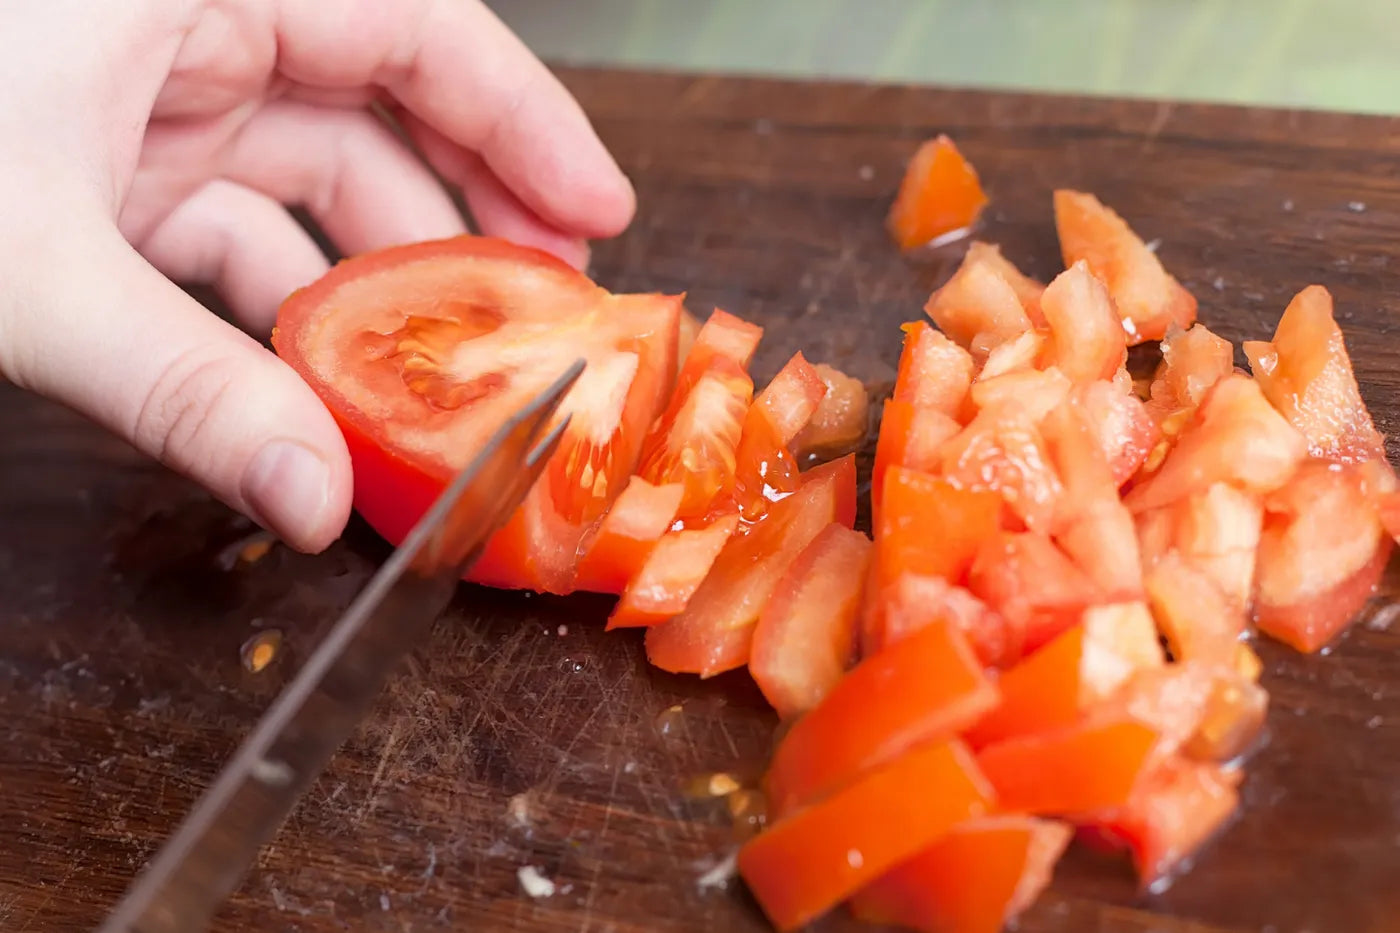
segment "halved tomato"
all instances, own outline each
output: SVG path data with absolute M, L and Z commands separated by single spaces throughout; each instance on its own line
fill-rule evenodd
M 910 402 L 922 408 L 928 408 L 956 417 L 961 410 L 973 376 L 974 364 L 970 355 L 946 336 L 923 321 L 903 325 L 905 336 L 893 397 L 895 401 Z
M 1102 282 L 1091 273 L 1087 264 L 1081 259 L 1054 279 L 1041 297 L 1041 307 L 1051 335 L 1046 357 L 1074 383 L 1111 379 L 1126 360 L 1125 334 L 1112 300 Z
M 815 706 L 835 685 L 855 658 L 857 623 L 871 550 L 870 538 L 841 524 L 829 524 L 789 566 L 762 611 L 754 631 L 749 670 L 762 692 L 781 717 L 791 718 Z
M 1130 345 L 1163 338 L 1170 326 L 1188 327 L 1195 321 L 1197 309 L 1196 299 L 1165 271 L 1160 260 L 1118 214 L 1090 194 L 1062 189 L 1054 192 L 1055 221 L 1066 267 L 1085 260 L 1091 271 L 1105 283 L 1115 304 Z
M 634 475 L 599 524 L 580 543 L 581 556 L 576 569 L 573 588 L 582 591 L 620 594 L 630 581 L 639 573 L 661 537 L 667 533 L 674 521 L 684 493 L 682 484 L 655 486 Z
M 607 623 L 608 629 L 657 625 L 680 614 L 709 573 L 719 555 L 739 527 L 739 516 L 733 512 L 713 519 L 703 527 L 673 529 L 659 539 L 636 575 L 629 581 Z
M 1070 841 L 1073 831 L 1067 824 L 1017 815 L 1000 815 L 963 822 L 929 848 L 907 860 L 857 893 L 851 900 L 852 913 L 863 922 L 902 926 L 927 933 L 998 933 L 1034 901 L 1051 881 L 1054 866 Z
M 800 487 L 794 493 L 774 503 L 764 519 L 744 534 L 731 537 L 681 614 L 647 631 L 646 648 L 650 662 L 666 671 L 696 673 L 705 678 L 742 666 L 748 661 L 754 629 L 761 612 L 788 566 L 827 525 L 837 521 L 849 527 L 855 522 L 855 470 L 853 458 L 849 456 L 804 473 Z
M 951 139 L 944 134 L 921 144 L 908 164 L 897 195 L 887 217 L 887 227 L 898 245 L 905 251 L 924 245 L 946 234 L 971 226 L 978 218 L 987 201 L 976 171 L 963 157 Z
M 345 434 L 354 470 L 354 505 L 383 537 L 397 544 L 451 479 L 522 403 L 543 389 L 580 356 L 589 366 L 560 409 L 573 418 L 556 455 L 509 524 L 493 538 L 469 578 L 499 586 L 566 592 L 570 586 L 579 542 L 592 523 L 607 510 L 636 466 L 645 429 L 660 410 L 673 381 L 681 304 L 679 297 L 609 294 L 568 265 L 543 252 L 492 238 L 465 236 L 381 250 L 342 261 L 317 282 L 292 294 L 281 307 L 272 341 L 277 351 L 324 400 Z
M 1385 458 L 1384 440 L 1375 428 L 1359 390 L 1340 327 L 1334 321 L 1332 296 L 1323 286 L 1312 285 L 1299 292 L 1286 308 L 1271 342 L 1246 342 L 1243 347 L 1264 394 L 1307 439 L 1312 456 L 1345 462 Z

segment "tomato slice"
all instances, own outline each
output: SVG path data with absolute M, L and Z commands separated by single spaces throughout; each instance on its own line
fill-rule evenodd
M 916 747 L 947 739 L 969 726 L 997 702 L 996 685 L 987 677 L 965 640 L 951 625 L 932 625 L 859 662 L 810 712 L 797 720 L 778 745 L 764 781 L 772 813 L 785 814 L 814 803 Z
M 1083 624 L 1072 627 L 1001 675 L 998 682 L 1001 695 L 999 704 L 964 736 L 973 747 L 980 748 L 1009 738 L 1050 731 L 1074 724 L 1088 707 L 1109 697 L 1138 670 L 1162 666 L 1163 660 L 1152 618 L 1140 604 L 1131 603 L 1093 608 L 1085 613 Z
M 607 623 L 607 629 L 658 625 L 680 614 L 709 574 L 719 555 L 739 526 L 739 515 L 733 513 L 716 518 L 705 527 L 672 530 L 659 539 L 639 571 L 629 582 Z
M 585 357 L 588 369 L 560 407 L 572 419 L 560 448 L 510 524 L 493 538 L 470 578 L 503 586 L 567 592 L 580 538 L 615 498 L 636 465 L 641 440 L 673 380 L 681 299 L 657 295 L 611 295 L 569 266 L 543 252 L 491 238 L 464 236 L 386 249 L 345 260 L 313 284 L 290 295 L 279 311 L 273 346 L 322 398 L 342 428 L 353 463 L 356 510 L 385 538 L 398 544 L 454 475 L 517 408 L 559 376 L 576 357 Z
M 577 566 L 573 587 L 583 591 L 620 594 L 641 570 L 661 537 L 667 533 L 674 521 L 684 493 L 682 484 L 655 486 L 638 477 L 633 477 L 593 532 L 580 545 L 581 557 Z
M 1334 319 L 1332 295 L 1323 287 L 1315 284 L 1299 292 L 1286 308 L 1271 342 L 1245 342 L 1243 348 L 1264 394 L 1307 439 L 1312 456 L 1350 463 L 1385 458 L 1384 440 L 1375 428 L 1359 390 L 1340 327 Z
M 951 625 L 964 635 L 982 664 L 997 665 L 1020 654 L 1019 631 L 969 591 L 938 576 L 905 573 L 900 575 L 878 595 L 878 604 L 867 607 L 862 628 L 862 651 L 866 656 L 931 625 L 942 624 Z
M 938 410 L 892 399 L 884 403 L 872 474 L 871 492 L 872 512 L 877 523 L 880 514 L 886 473 L 893 466 L 903 467 L 922 472 L 934 472 L 940 467 L 942 445 L 961 431 L 963 427 L 952 418 Z
M 941 473 L 952 484 L 963 489 L 994 492 L 1001 496 L 1010 512 L 1018 516 L 1029 530 L 1048 532 L 1063 486 L 1052 465 L 1037 423 L 1024 406 L 1009 404 L 981 410 L 960 434 L 945 443 L 941 451 Z
M 1115 303 L 1130 345 L 1163 338 L 1170 326 L 1188 327 L 1196 320 L 1197 300 L 1165 271 L 1160 260 L 1118 214 L 1091 194 L 1062 189 L 1054 192 L 1055 219 L 1065 264 L 1068 268 L 1083 259 L 1090 270 L 1105 283 Z
M 1066 729 L 1013 738 L 988 746 L 979 753 L 977 762 L 996 791 L 999 808 L 1006 812 L 1023 812 L 1039 815 L 1074 815 L 1109 809 L 1126 804 L 1148 765 L 1158 737 L 1151 728 L 1131 718 L 1107 723 L 1083 723 Z
M 836 522 L 826 527 L 787 569 L 762 611 L 754 631 L 749 670 L 756 683 L 781 717 L 791 718 L 812 708 L 835 686 L 854 659 L 858 613 L 871 550 L 869 538 Z
M 923 321 L 903 325 L 905 336 L 893 396 L 894 401 L 909 402 L 923 408 L 933 409 L 955 417 L 962 408 L 973 377 L 974 363 L 968 352 Z
M 1104 597 L 1101 591 L 1049 538 L 1032 533 L 1001 533 L 990 538 L 979 550 L 969 572 L 967 588 L 1004 617 L 1019 633 L 1023 651 L 1032 652 L 1078 622 L 1084 610 Z
M 650 662 L 666 671 L 696 673 L 705 678 L 743 666 L 748 661 L 754 629 L 761 612 L 787 568 L 827 525 L 838 521 L 849 526 L 854 522 L 855 468 L 852 456 L 813 469 L 804 475 L 799 490 L 773 504 L 764 520 L 753 526 L 747 535 L 736 535 L 728 541 L 681 614 L 647 631 L 646 648 Z
M 979 217 L 987 201 L 976 171 L 963 157 L 951 139 L 944 134 L 921 144 L 908 165 L 899 190 L 887 218 L 887 226 L 896 243 L 905 251 L 921 246 L 949 233 L 971 227 Z
M 1049 884 L 1055 865 L 1070 841 L 1073 829 L 1062 823 L 1016 815 L 977 818 L 958 825 L 929 848 L 901 864 L 857 893 L 851 900 L 852 913 L 862 922 L 903 926 L 928 933 L 998 933 L 1032 903 Z
M 1255 620 L 1263 631 L 1305 653 L 1318 650 L 1351 624 L 1382 578 L 1392 547 L 1358 469 L 1314 461 L 1304 465 L 1290 483 L 1265 501 L 1266 516 L 1257 554 Z
M 825 364 L 815 364 L 815 370 L 826 387 L 826 392 L 809 422 L 791 442 L 792 451 L 799 461 L 810 459 L 832 459 L 858 450 L 864 443 L 870 428 L 868 392 L 861 381 Z
M 1124 331 L 1117 312 L 1103 283 L 1091 273 L 1087 264 L 1081 259 L 1054 279 L 1046 289 L 1041 299 L 1041 307 L 1049 328 L 1050 338 L 1047 356 L 1063 374 L 1076 383 L 1110 379 L 1126 361 L 1126 345 Z

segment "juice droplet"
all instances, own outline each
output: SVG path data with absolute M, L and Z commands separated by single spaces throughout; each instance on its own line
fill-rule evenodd
M 257 633 L 244 642 L 240 650 L 240 656 L 243 667 L 251 673 L 261 672 L 274 661 L 278 654 L 283 640 L 282 632 L 277 629 L 267 629 Z
M 751 788 L 742 788 L 728 795 L 726 801 L 732 820 L 733 833 L 739 841 L 744 841 L 760 833 L 766 825 L 768 804 L 765 796 L 761 791 Z
M 699 799 L 726 797 L 741 789 L 739 781 L 731 774 L 724 772 L 717 772 L 708 774 L 698 775 L 687 780 L 684 785 L 683 791 L 687 796 Z
M 663 736 L 675 736 L 684 729 L 683 709 L 681 705 L 677 704 L 668 708 L 658 715 L 655 721 L 655 726 L 659 734 Z

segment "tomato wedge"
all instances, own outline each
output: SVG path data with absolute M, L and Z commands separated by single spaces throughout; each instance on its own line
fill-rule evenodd
M 1148 765 L 1159 736 L 1151 728 L 1135 720 L 1126 718 L 1105 724 L 1087 723 L 1056 731 L 1008 739 L 985 748 L 978 754 L 978 764 L 996 790 L 999 807 L 1006 812 L 1019 811 L 1040 815 L 1072 815 L 1109 809 L 1126 804 Z
M 1050 882 L 1055 865 L 1071 839 L 1072 829 L 1063 823 L 1015 815 L 979 818 L 960 824 L 926 850 L 898 866 L 857 893 L 850 902 L 854 915 L 863 922 L 903 926 L 928 933 L 998 933 L 1034 901 Z
M 987 201 L 976 172 L 945 134 L 922 143 L 908 165 L 899 190 L 887 218 L 887 226 L 896 243 L 905 251 L 924 245 L 946 234 L 971 226 L 980 215 Z
M 992 792 L 966 748 L 955 740 L 912 751 L 818 804 L 787 817 L 746 844 L 738 853 L 738 870 L 771 922 L 781 931 L 795 930 L 809 923 L 892 868 L 915 855 L 963 821 L 984 815 L 992 808 Z
M 854 659 L 858 616 L 871 548 L 869 538 L 836 522 L 826 527 L 788 568 L 762 611 L 754 631 L 749 670 L 762 692 L 781 717 L 791 718 L 815 706 L 834 687 Z
M 905 467 L 922 472 L 933 472 L 940 468 L 942 445 L 962 430 L 961 425 L 951 417 L 937 410 L 891 399 L 884 404 L 873 469 L 871 491 L 872 513 L 878 523 L 881 510 L 886 473 L 892 466 Z
M 520 405 L 545 387 L 581 355 L 589 366 L 560 409 L 573 417 L 560 448 L 510 524 L 493 538 L 469 578 L 501 586 L 567 592 L 580 539 L 615 498 L 634 469 L 647 426 L 660 410 L 673 379 L 681 303 L 678 296 L 610 294 L 567 265 L 544 252 L 485 237 L 463 236 L 382 250 L 343 261 L 315 283 L 290 295 L 279 311 L 273 346 L 325 402 L 344 433 L 353 464 L 355 508 L 378 533 L 397 545 L 450 480 Z
M 797 721 L 779 743 L 764 781 L 772 812 L 784 815 L 821 799 L 916 747 L 949 738 L 973 723 L 997 702 L 997 686 L 986 676 L 960 633 L 947 625 L 932 625 L 863 660 L 835 685 L 818 705 Z
M 1087 264 L 1081 259 L 1056 277 L 1045 290 L 1040 303 L 1049 328 L 1050 342 L 1047 355 L 1056 367 L 1072 381 L 1078 383 L 1111 378 L 1125 362 L 1127 352 L 1124 331 L 1117 312 L 1103 283 L 1091 273 Z
M 729 540 L 680 615 L 647 631 L 646 650 L 651 664 L 674 673 L 697 673 L 704 679 L 744 665 L 749 659 L 753 631 L 761 612 L 787 568 L 826 526 L 838 521 L 850 527 L 854 522 L 855 498 L 855 468 L 852 456 L 809 470 L 797 491 L 773 504 L 762 522 Z
M 661 537 L 667 533 L 674 521 L 684 493 L 682 484 L 655 486 L 634 475 L 592 534 L 580 546 L 581 557 L 576 569 L 573 588 L 583 591 L 620 594 L 631 580 L 639 573 Z
M 797 488 L 799 469 L 789 449 L 790 443 L 809 422 L 827 391 L 819 373 L 798 352 L 784 367 L 755 400 L 745 417 L 735 455 L 736 466 L 731 495 L 745 522 L 753 522 L 765 515 L 773 498 L 793 492 Z
M 639 571 L 628 584 L 607 623 L 607 629 L 658 625 L 680 614 L 708 575 L 720 554 L 739 526 L 739 515 L 733 513 L 717 518 L 702 528 L 672 530 L 659 539 Z
M 894 401 L 909 402 L 921 408 L 936 410 L 950 416 L 956 416 L 962 408 L 973 377 L 974 363 L 968 352 L 923 321 L 903 325 L 905 338 L 893 394 Z

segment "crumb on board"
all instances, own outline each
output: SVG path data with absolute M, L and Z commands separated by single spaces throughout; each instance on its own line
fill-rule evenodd
M 240 649 L 240 658 L 243 666 L 249 673 L 258 673 L 268 667 L 277 656 L 283 640 L 282 632 L 277 629 L 267 629 L 256 633 L 245 641 Z
M 560 637 L 564 637 L 568 635 L 569 629 L 566 624 L 560 624 L 557 629 L 557 635 Z
M 715 888 L 725 888 L 736 873 L 737 867 L 737 851 L 728 854 L 698 877 L 696 883 L 698 889 L 702 892 Z
M 391 903 L 387 893 L 381 893 L 379 900 L 381 909 L 384 913 L 389 911 L 391 907 Z
M 517 869 L 517 876 L 522 889 L 530 898 L 542 898 L 554 896 L 556 889 L 554 882 L 544 875 L 541 870 L 531 865 L 524 865 Z
M 1145 244 L 1146 248 L 1149 252 L 1156 253 L 1162 244 L 1162 238 L 1155 238 Z
M 873 179 L 875 174 L 873 166 L 867 164 L 860 166 L 858 172 L 858 177 L 863 181 L 869 181 Z
M 512 796 L 507 804 L 507 812 L 512 821 L 519 826 L 528 826 L 531 822 L 530 792 L 526 791 Z
M 1355 200 L 1348 203 L 1348 209 L 1355 213 L 1362 213 L 1366 211 L 1367 207 L 1366 202 Z

